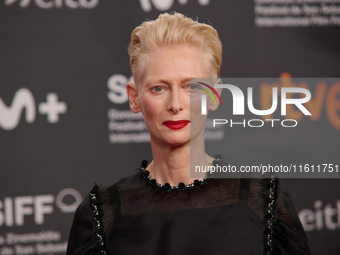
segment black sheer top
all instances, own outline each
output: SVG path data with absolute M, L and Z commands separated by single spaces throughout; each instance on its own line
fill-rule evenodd
M 201 185 L 186 189 L 165 190 L 149 182 L 142 170 L 132 176 L 121 180 L 117 184 L 104 188 L 95 187 L 77 209 L 69 239 L 67 255 L 102 254 L 118 255 L 127 254 L 160 254 L 164 255 L 183 254 L 229 254 L 233 255 L 290 254 L 310 254 L 304 231 L 293 206 L 285 184 L 281 179 L 208 179 Z

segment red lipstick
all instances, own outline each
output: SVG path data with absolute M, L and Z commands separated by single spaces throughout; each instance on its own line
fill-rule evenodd
M 181 129 L 188 125 L 190 121 L 186 120 L 181 120 L 177 121 L 167 121 L 163 122 L 163 126 L 164 125 L 169 128 L 173 130 L 176 130 Z

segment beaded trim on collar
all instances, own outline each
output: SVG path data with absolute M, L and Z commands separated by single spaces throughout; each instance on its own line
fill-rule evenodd
M 151 179 L 149 171 L 145 169 L 147 166 L 148 161 L 144 160 L 143 161 L 140 168 L 140 171 L 141 169 L 143 175 L 149 184 L 156 188 L 160 189 L 161 190 L 167 191 L 186 190 L 201 186 L 206 183 L 208 179 L 213 177 L 213 173 L 209 171 L 207 172 L 207 176 L 201 180 L 196 179 L 193 183 L 186 185 L 182 182 L 179 183 L 178 186 L 172 186 L 168 183 L 163 184 L 157 183 L 156 179 Z M 220 159 L 218 157 L 214 162 L 214 163 Z

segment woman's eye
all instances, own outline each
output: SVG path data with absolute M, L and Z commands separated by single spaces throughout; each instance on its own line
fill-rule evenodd
M 164 89 L 160 86 L 156 86 L 158 87 L 154 87 L 153 90 L 157 92 L 159 92 L 163 90 Z
M 198 85 L 196 84 L 190 84 L 190 89 L 197 89 L 198 87 Z
M 190 92 L 193 93 L 200 93 L 201 91 L 200 87 L 201 88 L 202 87 L 198 84 L 193 83 L 195 84 L 190 84 L 189 89 L 190 87 Z

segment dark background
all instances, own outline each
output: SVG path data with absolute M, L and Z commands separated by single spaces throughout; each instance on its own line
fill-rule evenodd
M 131 75 L 127 50 L 131 31 L 145 19 L 154 19 L 163 11 L 177 11 L 214 26 L 219 33 L 223 44 L 223 62 L 220 77 L 278 77 L 285 71 L 296 77 L 340 77 L 340 26 L 323 26 L 296 27 L 288 26 L 260 27 L 255 26 L 254 1 L 217 1 L 169 1 L 165 0 L 117 1 L 98 0 L 86 1 L 50 0 L 12 1 L 4 0 L 0 4 L 0 118 L 0 254 L 17 254 L 19 249 L 34 247 L 36 243 L 65 245 L 73 217 L 73 211 L 63 212 L 55 201 L 62 190 L 69 188 L 82 197 L 90 191 L 94 182 L 105 186 L 133 173 L 143 159 L 152 160 L 150 145 L 146 142 L 115 143 L 109 140 L 109 135 L 115 132 L 109 129 L 108 110 L 113 109 L 121 110 L 130 109 L 126 100 L 113 102 L 108 95 L 113 90 L 108 87 L 108 78 L 119 75 L 122 80 L 117 86 L 123 89 Z M 339 128 L 328 121 L 324 102 L 320 118 L 315 122 L 305 117 L 299 124 L 299 128 L 288 133 L 276 128 L 258 133 L 237 128 L 225 133 L 230 139 L 230 151 L 226 151 L 224 157 L 236 161 L 257 156 L 258 161 L 280 155 L 283 163 L 339 164 Z M 310 223 L 316 226 L 307 232 L 313 254 L 338 254 L 340 246 L 340 188 L 338 179 L 287 179 L 297 212 L 309 216 Z M 49 123 L 46 115 L 39 112 L 39 104 L 45 102 L 48 93 L 56 93 L 59 101 L 67 104 L 67 112 L 60 114 L 57 123 Z M 7 233 L 26 234 L 48 230 L 58 231 L 61 236 L 57 241 L 20 241 L 11 244 Z M 27 88 L 33 97 L 35 117 L 31 124 L 25 118 L 27 111 L 22 100 L 12 101 L 21 88 Z M 47 195 L 53 197 L 44 204 L 50 211 L 44 214 L 44 224 L 37 222 L 35 215 L 39 214 L 38 198 Z M 7 121 L 4 111 L 14 110 L 9 114 L 21 118 L 14 127 L 7 129 L 1 124 Z M 81 201 L 68 193 L 62 200 L 65 205 L 76 205 Z M 63 254 L 62 250 L 56 249 L 45 254 Z M 331 219 L 334 227 L 330 229 L 326 223 L 326 218 Z M 22 210 L 19 201 L 26 201 Z M 23 212 L 23 224 L 18 220 Z M 123 97 L 123 93 L 115 92 L 118 97 Z M 143 3 L 151 7 L 142 9 Z M 4 253 L 7 248 L 13 253 Z M 93 3 L 93 8 L 85 7 Z M 274 149 L 280 147 L 279 152 Z

